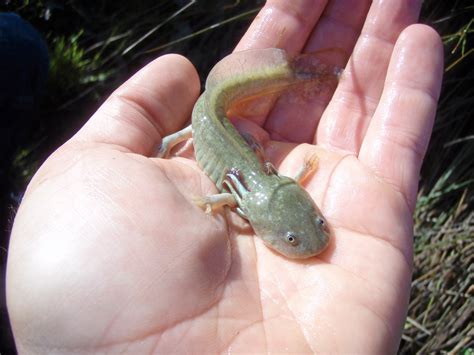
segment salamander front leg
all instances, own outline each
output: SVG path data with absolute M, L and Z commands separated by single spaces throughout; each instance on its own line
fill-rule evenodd
M 173 147 L 179 143 L 188 139 L 192 137 L 192 126 L 190 125 L 179 131 L 165 137 L 162 140 L 161 146 L 159 148 L 157 155 L 158 158 L 166 158 Z
M 239 169 L 231 169 L 224 173 L 225 176 L 222 182 L 222 186 L 229 191 L 218 194 L 202 197 L 194 198 L 193 201 L 196 205 L 204 210 L 207 214 L 211 214 L 215 210 L 222 207 L 227 206 L 234 208 L 236 211 L 242 218 L 247 219 L 247 217 L 242 206 L 242 198 L 249 192 Z
M 304 164 L 303 165 L 297 173 L 294 178 L 299 184 L 301 184 L 312 174 L 317 170 L 318 166 L 319 159 L 317 155 L 313 154 L 304 160 Z
M 243 206 L 243 198 L 248 194 L 249 190 L 244 180 L 240 170 L 232 168 L 227 174 L 225 178 L 222 183 L 231 193 L 234 197 L 237 203 L 236 211 L 243 219 L 248 219 Z
M 227 205 L 232 208 L 237 206 L 237 202 L 234 197 L 231 193 L 219 193 L 221 194 L 209 195 L 211 196 L 200 197 L 193 199 L 193 202 L 199 207 L 204 210 L 205 210 L 206 214 L 210 214 L 217 209 Z

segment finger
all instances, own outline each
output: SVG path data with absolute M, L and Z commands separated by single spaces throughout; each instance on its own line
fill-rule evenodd
M 420 25 L 414 25 L 407 28 L 401 35 L 395 46 L 391 60 L 381 99 L 367 132 L 360 150 L 359 159 L 402 194 L 410 207 L 414 209 L 420 167 L 426 151 L 430 137 L 442 80 L 443 66 L 443 48 L 438 34 L 428 26 Z
M 367 0 L 358 1 L 348 0 L 331 0 L 328 4 L 317 25 L 314 29 L 305 47 L 305 52 L 313 52 L 320 49 L 336 47 L 345 51 L 351 53 L 363 26 L 371 2 Z
M 294 0 L 290 1 L 282 0 L 268 0 L 265 5 L 260 11 L 235 49 L 235 51 L 254 49 L 275 47 L 285 49 L 288 53 L 293 54 L 299 53 L 303 48 L 315 24 L 318 20 L 325 8 L 327 0 L 318 1 L 310 0 Z M 267 103 L 262 103 L 261 114 L 255 117 L 249 118 L 259 126 L 263 126 L 267 116 L 275 100 L 270 98 Z
M 368 3 L 364 1 L 355 2 L 344 0 L 336 0 L 329 3 L 309 39 L 305 49 L 306 52 L 313 52 L 321 49 L 335 47 L 339 48 L 350 53 L 359 34 L 368 9 Z M 316 128 L 325 109 L 328 104 L 329 100 L 322 97 L 305 104 L 304 110 L 306 114 L 293 115 L 289 115 L 289 112 L 298 112 L 301 105 L 282 105 L 278 104 L 265 124 L 265 128 L 271 133 L 272 138 L 286 140 L 296 142 L 314 142 Z M 346 58 L 336 54 L 331 60 L 330 64 L 344 66 Z M 371 12 L 379 15 L 385 7 L 379 5 L 380 11 L 373 11 Z M 389 53 L 386 60 L 388 64 Z M 400 30 L 396 30 L 397 36 Z
M 344 67 L 358 37 L 366 17 L 370 2 L 366 0 L 362 1 L 344 0 L 331 0 L 327 5 L 323 13 L 305 45 L 304 52 L 313 53 L 331 48 L 336 48 L 340 50 L 325 53 L 325 62 L 340 68 Z M 278 102 L 271 114 L 264 126 L 274 139 L 302 143 L 312 143 L 314 139 L 316 128 L 322 115 L 328 104 L 331 96 L 318 95 L 315 99 L 302 103 L 294 103 Z
M 326 147 L 335 148 L 354 153 L 358 152 L 372 115 L 376 108 L 382 91 L 388 65 L 395 43 L 401 31 L 417 20 L 421 6 L 419 0 L 377 0 L 371 6 L 365 24 L 337 89 L 327 109 L 324 113 L 317 131 L 316 142 Z
M 115 145 L 129 151 L 148 156 L 153 154 L 160 143 L 161 138 L 181 128 L 190 117 L 193 105 L 200 91 L 199 78 L 192 64 L 184 57 L 177 55 L 166 55 L 157 59 L 143 68 L 114 92 L 76 135 L 72 140 Z
M 251 49 L 274 47 L 285 49 L 290 53 L 296 53 L 300 52 L 312 30 L 314 25 L 318 20 L 326 5 L 327 0 L 314 2 L 314 0 L 268 0 L 263 8 L 262 8 L 236 48 L 236 51 Z

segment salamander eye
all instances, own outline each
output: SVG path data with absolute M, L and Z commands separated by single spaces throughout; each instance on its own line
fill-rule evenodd
M 319 217 L 317 217 L 316 220 L 317 223 L 322 226 L 325 225 L 325 220 Z
M 293 233 L 289 232 L 288 232 L 286 236 L 286 241 L 293 246 L 295 246 L 299 244 L 299 240 L 298 239 Z

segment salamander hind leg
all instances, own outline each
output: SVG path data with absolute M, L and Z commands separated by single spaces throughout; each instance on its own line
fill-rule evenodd
M 267 161 L 263 163 L 263 169 L 266 175 L 278 175 L 278 171 L 274 165 L 271 162 Z
M 264 153 L 264 150 L 262 146 L 257 140 L 254 136 L 249 133 L 244 132 L 240 134 L 242 135 L 241 136 L 254 152 L 258 158 L 262 163 L 266 161 Z
M 156 155 L 159 158 L 166 158 L 169 154 L 172 148 L 179 143 L 188 139 L 192 137 L 192 126 L 190 125 L 179 131 L 167 136 L 162 139 L 162 142 Z
M 254 152 L 257 157 L 262 164 L 262 168 L 266 175 L 277 175 L 278 173 L 277 169 L 275 168 L 273 164 L 266 159 L 263 147 L 257 140 L 255 137 L 248 133 L 241 133 L 242 136 L 246 142 Z

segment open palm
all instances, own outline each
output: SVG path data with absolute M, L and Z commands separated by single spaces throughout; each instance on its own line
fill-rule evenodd
M 128 353 L 173 352 L 334 352 L 375 353 L 397 350 L 409 294 L 412 253 L 412 213 L 414 208 L 419 170 L 429 139 L 441 80 L 442 54 L 438 35 L 426 26 L 412 25 L 419 13 L 417 1 L 374 1 L 370 9 L 366 1 L 353 2 L 351 9 L 345 10 L 347 1 L 332 1 L 325 7 L 312 1 L 285 2 L 269 0 L 236 50 L 280 46 L 293 53 L 337 46 L 352 54 L 338 88 L 322 115 L 324 103 L 314 103 L 308 115 L 291 115 L 292 107 L 277 107 L 266 119 L 249 124 L 282 174 L 292 176 L 304 159 L 316 151 L 320 161 L 318 170 L 305 185 L 330 223 L 333 237 L 329 247 L 322 255 L 305 261 L 291 261 L 268 250 L 241 219 L 229 211 L 210 217 L 193 205 L 192 198 L 215 193 L 215 187 L 191 158 L 177 157 L 167 160 L 151 158 L 162 137 L 180 128 L 188 119 L 199 90 L 198 76 L 189 61 L 175 55 L 164 56 L 150 64 L 120 87 L 77 134 L 44 163 L 30 184 L 15 221 L 8 260 L 7 291 L 9 311 L 18 348 L 23 352 L 124 352 Z

